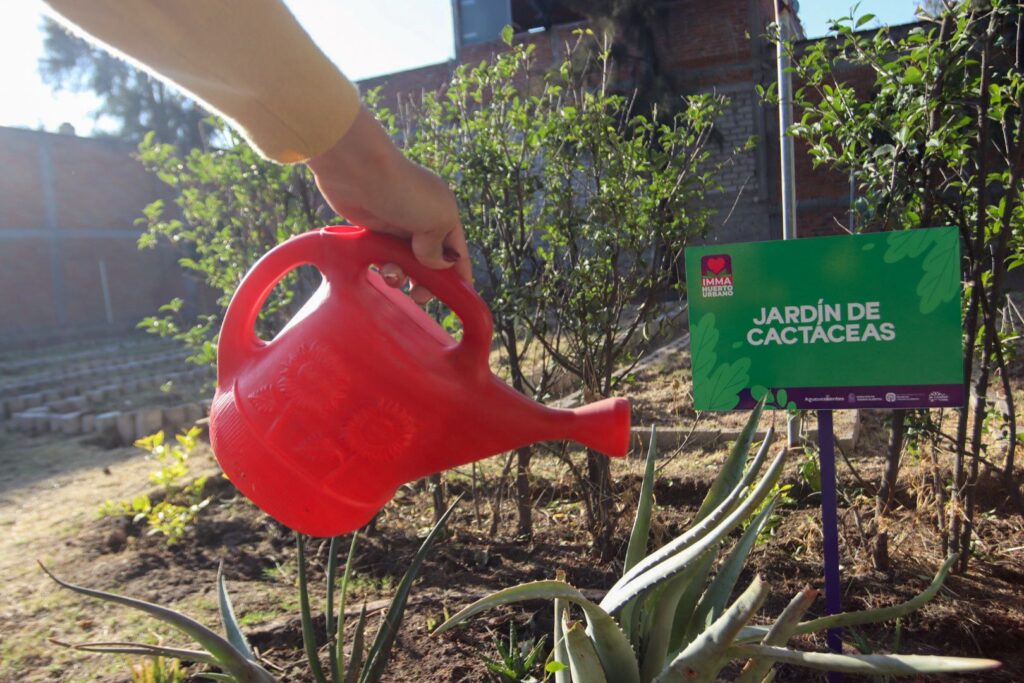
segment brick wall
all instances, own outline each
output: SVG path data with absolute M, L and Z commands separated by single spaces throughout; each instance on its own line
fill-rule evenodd
M 119 142 L 0 127 L 0 340 L 11 339 L 66 328 L 98 330 L 108 325 L 100 272 L 101 262 L 106 270 L 114 327 L 130 326 L 175 296 L 185 296 L 187 287 L 173 250 L 165 247 L 141 252 L 135 247 L 140 230 L 133 224 L 145 205 L 159 197 L 168 198 L 165 189 L 132 158 L 133 147 Z
M 754 85 L 768 86 L 776 80 L 775 47 L 764 39 L 768 24 L 774 21 L 774 0 L 719 0 L 712 5 L 694 0 L 664 0 L 658 3 L 657 55 L 679 93 L 714 92 L 727 96 L 731 103 L 718 124 L 712 148 L 714 159 L 721 160 L 751 137 L 757 140 L 756 148 L 737 155 L 718 178 L 724 190 L 708 198 L 717 211 L 714 230 L 706 237 L 709 243 L 781 239 L 779 135 L 777 107 L 763 105 Z M 847 176 L 822 168 L 815 168 L 804 144 L 798 141 L 795 150 L 795 174 L 797 205 L 797 229 L 800 236 L 841 234 L 847 225 L 851 191 Z M 381 88 L 386 98 L 406 97 L 443 86 L 456 64 L 447 63 L 374 79 L 366 84 Z M 517 35 L 515 40 L 535 44 L 538 65 L 548 65 L 562 56 L 565 42 L 574 38 L 570 32 L 581 24 L 557 26 L 543 33 Z M 458 60 L 472 65 L 505 48 L 500 41 L 464 47 Z M 839 65 L 840 76 L 864 92 L 873 85 L 873 73 Z M 629 65 L 620 65 L 617 74 L 620 85 L 628 88 L 632 78 Z M 801 114 L 799 110 L 793 113 L 797 121 Z

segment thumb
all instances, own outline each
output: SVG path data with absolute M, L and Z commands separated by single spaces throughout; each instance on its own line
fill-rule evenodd
M 411 244 L 413 253 L 418 261 L 424 265 L 433 269 L 446 269 L 453 266 L 453 262 L 444 258 L 444 235 L 433 232 L 419 232 L 413 234 Z

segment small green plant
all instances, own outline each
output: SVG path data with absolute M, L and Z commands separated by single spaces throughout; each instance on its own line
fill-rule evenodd
M 486 667 L 504 683 L 536 683 L 537 679 L 533 677 L 531 673 L 534 669 L 543 650 L 547 637 L 542 637 L 535 644 L 532 639 L 519 643 L 514 622 L 510 621 L 509 626 L 509 636 L 506 641 L 495 633 L 494 640 L 494 645 L 500 657 L 496 660 L 487 657 L 483 657 Z
M 754 459 L 747 466 L 748 452 L 764 401 L 753 412 L 697 513 L 690 530 L 648 556 L 656 441 L 652 433 L 639 504 L 624 563 L 624 574 L 597 604 L 561 579 L 521 584 L 492 594 L 463 609 L 438 629 L 439 634 L 492 607 L 528 600 L 545 599 L 554 600 L 553 671 L 555 683 L 712 683 L 731 661 L 746 661 L 735 681 L 757 683 L 773 679 L 773 666 L 778 662 L 809 668 L 875 676 L 977 671 L 1000 666 L 994 660 L 936 656 L 842 654 L 805 652 L 785 646 L 792 636 L 898 618 L 922 606 L 936 595 L 956 559 L 950 556 L 925 592 L 894 607 L 833 615 L 800 622 L 818 594 L 809 587 L 799 593 L 770 627 L 749 624 L 766 600 L 769 589 L 758 576 L 730 605 L 730 600 L 749 553 L 777 504 L 776 486 L 785 461 L 784 449 L 758 479 L 774 434 L 771 428 Z M 719 551 L 731 533 L 760 508 L 759 512 L 711 576 Z M 582 610 L 586 624 L 576 620 L 570 609 Z
M 340 585 L 337 576 L 340 537 L 332 538 L 329 549 L 325 617 L 326 647 L 330 661 L 326 672 L 319 659 L 320 644 L 315 631 L 309 597 L 304 537 L 297 534 L 299 602 L 304 647 L 313 680 L 317 683 L 377 683 L 383 675 L 402 621 L 412 585 L 422 565 L 459 501 L 457 498 L 430 530 L 401 581 L 368 649 L 365 644 L 367 616 L 365 603 L 360 613 L 349 649 L 349 657 L 345 657 L 345 607 L 348 583 L 354 558 L 358 534 L 353 535 Z M 139 610 L 173 627 L 198 642 L 202 648 L 195 650 L 132 642 L 102 642 L 78 644 L 54 643 L 82 651 L 160 657 L 205 665 L 221 670 L 201 673 L 204 678 L 242 683 L 280 683 L 264 667 L 242 631 L 225 584 L 222 564 L 217 577 L 218 606 L 225 636 L 220 635 L 184 614 L 160 605 L 68 583 L 58 578 L 40 564 L 44 572 L 61 587 L 91 597 Z M 335 611 L 335 596 L 340 599 Z
M 131 665 L 131 683 L 184 683 L 186 679 L 178 660 L 170 659 L 160 656 L 152 656 Z
M 821 488 L 820 464 L 816 450 L 805 446 L 803 457 L 798 467 L 798 471 L 802 482 L 812 491 L 820 494 Z
M 135 445 L 149 453 L 149 457 L 157 461 L 161 467 L 149 475 L 150 482 L 162 488 L 163 498 L 154 504 L 148 494 L 142 494 L 128 501 L 105 501 L 101 506 L 99 512 L 101 516 L 113 516 L 128 515 L 136 525 L 144 522 L 149 528 L 148 534 L 163 534 L 170 545 L 181 539 L 200 513 L 211 501 L 201 495 L 207 478 L 203 475 L 185 484 L 190 473 L 188 461 L 198 442 L 201 431 L 198 427 L 192 427 L 187 433 L 176 435 L 174 443 L 165 442 L 164 431 L 136 440 Z
M 755 546 L 759 546 L 771 539 L 783 522 L 783 518 L 775 509 L 782 507 L 791 506 L 797 501 L 789 494 L 794 487 L 790 484 L 781 484 L 777 482 L 769 494 L 761 504 L 742 525 L 744 532 L 761 519 L 761 514 L 768 506 L 773 506 L 773 510 L 767 512 L 767 518 L 761 521 L 761 527 L 755 538 Z

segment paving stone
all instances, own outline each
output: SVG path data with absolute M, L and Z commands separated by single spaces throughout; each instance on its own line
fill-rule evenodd
M 20 432 L 31 433 L 34 429 L 36 415 L 34 413 L 18 412 L 13 415 L 13 419 L 14 429 Z
M 66 435 L 75 435 L 81 433 L 81 412 L 70 412 L 53 416 L 50 420 L 51 430 L 56 432 L 60 432 Z
M 50 389 L 43 392 L 43 401 L 48 403 L 59 400 L 61 397 L 61 393 L 59 389 Z
M 53 413 L 61 413 L 70 412 L 74 406 L 66 399 L 56 401 L 50 402 L 49 401 L 48 406 Z
M 164 425 L 168 431 L 180 431 L 187 426 L 186 405 L 179 405 L 164 409 L 163 414 L 163 421 Z
M 50 430 L 50 412 L 38 411 L 36 412 L 29 412 L 33 417 L 31 433 L 36 434 L 41 434 Z
M 105 434 L 115 434 L 118 430 L 118 419 L 121 413 L 117 411 L 111 411 L 95 415 L 95 431 Z
M 185 412 L 186 426 L 190 426 L 204 417 L 204 408 L 198 403 L 190 403 L 184 405 Z
M 141 438 L 157 432 L 162 428 L 163 422 L 163 410 L 160 408 L 143 408 L 135 412 L 135 430 L 136 438 Z
M 137 437 L 136 424 L 136 417 L 135 413 L 118 413 L 116 419 L 116 429 L 118 437 L 122 444 L 127 445 L 133 444 Z
M 81 420 L 81 432 L 87 434 L 96 431 L 96 415 L 91 413 L 87 414 L 83 414 Z

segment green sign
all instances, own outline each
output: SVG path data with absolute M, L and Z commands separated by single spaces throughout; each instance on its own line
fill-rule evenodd
M 960 306 L 960 249 L 958 229 L 949 227 L 872 234 L 694 247 L 685 251 L 691 340 L 694 406 L 698 410 L 747 409 L 767 394 L 769 406 L 806 409 L 943 407 L 963 405 L 964 396 Z

